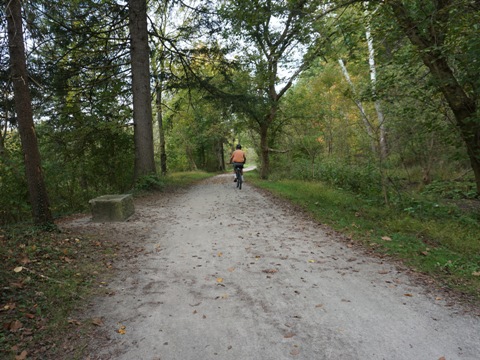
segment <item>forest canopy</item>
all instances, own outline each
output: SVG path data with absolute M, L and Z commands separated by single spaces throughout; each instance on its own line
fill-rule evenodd
M 227 171 L 229 154 L 239 141 L 249 152 L 248 160 L 257 164 L 261 178 L 291 178 L 319 181 L 391 202 L 401 191 L 429 191 L 448 198 L 475 198 L 480 192 L 480 117 L 478 107 L 480 88 L 480 5 L 474 0 L 410 1 L 235 0 L 201 1 L 136 0 L 20 1 L 3 2 L 0 15 L 0 192 L 0 221 L 3 225 L 31 217 L 38 223 L 52 222 L 52 217 L 84 209 L 90 199 L 98 195 L 127 192 L 138 185 L 159 182 L 169 172 L 190 170 Z

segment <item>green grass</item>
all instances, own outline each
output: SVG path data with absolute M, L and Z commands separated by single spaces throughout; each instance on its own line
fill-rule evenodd
M 105 287 L 100 285 L 111 275 L 111 265 L 117 256 L 118 250 L 113 240 L 106 240 L 101 234 L 87 237 L 76 234 L 56 231 L 48 232 L 36 228 L 29 224 L 22 223 L 11 225 L 0 230 L 0 318 L 0 359 L 14 359 L 26 350 L 28 359 L 58 358 L 57 353 L 68 339 L 67 333 L 77 338 L 79 332 L 87 331 L 94 325 L 89 321 L 81 323 L 71 317 L 74 312 L 85 305 L 87 299 L 100 291 L 105 291 Z M 163 191 L 173 191 L 179 188 L 184 188 L 198 181 L 216 175 L 203 172 L 191 172 L 187 173 L 176 173 L 163 177 L 147 178 L 134 193 L 140 195 L 146 195 L 148 187 Z M 74 359 L 76 355 L 72 352 L 69 357 Z
M 443 286 L 447 286 L 467 295 L 475 301 L 480 301 L 480 226 L 477 213 L 461 214 L 452 207 L 429 203 L 427 199 L 422 202 L 423 208 L 404 208 L 400 206 L 386 206 L 377 200 L 368 199 L 346 191 L 335 189 L 318 182 L 307 182 L 295 180 L 263 181 L 254 176 L 249 176 L 249 180 L 261 187 L 300 206 L 320 222 L 327 225 L 380 254 L 384 254 L 403 261 L 407 266 L 433 277 Z

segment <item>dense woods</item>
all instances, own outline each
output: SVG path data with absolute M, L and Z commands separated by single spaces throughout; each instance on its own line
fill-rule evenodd
M 54 217 L 84 209 L 94 195 L 120 193 L 158 182 L 169 172 L 189 170 L 224 171 L 231 150 L 238 141 L 247 149 L 251 162 L 256 161 L 261 178 L 291 178 L 319 181 L 376 198 L 389 205 L 408 191 L 425 192 L 447 199 L 474 199 L 480 192 L 480 116 L 478 108 L 480 89 L 480 6 L 475 0 L 383 1 L 320 0 L 270 1 L 230 0 L 207 2 L 155 0 L 82 0 L 73 2 L 13 0 L 1 2 L 0 79 L 0 224 L 14 223 L 30 217 L 39 224 L 49 224 Z

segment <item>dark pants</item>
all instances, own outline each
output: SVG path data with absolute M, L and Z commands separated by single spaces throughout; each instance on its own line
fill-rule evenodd
M 233 164 L 234 172 L 236 168 L 240 168 L 241 169 L 241 173 L 243 176 L 243 171 L 244 163 L 238 163 L 234 162 Z

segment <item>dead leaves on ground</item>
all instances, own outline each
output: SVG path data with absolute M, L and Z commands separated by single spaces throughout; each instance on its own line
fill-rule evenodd
M 91 323 L 96 326 L 103 326 L 103 324 L 104 324 L 102 319 L 100 318 L 93 318 L 92 320 L 91 318 Z
M 261 271 L 264 273 L 270 274 L 274 274 L 278 272 L 278 270 L 276 269 L 265 269 Z
M 0 252 L 0 262 L 4 265 L 0 271 L 0 280 L 4 285 L 4 291 L 0 296 L 0 330 L 6 335 L 2 344 L 2 350 L 11 350 L 13 359 L 47 358 L 49 349 L 62 339 L 55 339 L 45 330 L 49 328 L 49 319 L 56 318 L 58 313 L 63 311 L 64 305 L 59 299 L 78 299 L 84 285 L 103 272 L 103 266 L 110 269 L 114 257 L 112 249 L 117 247 L 111 240 L 101 240 L 77 236 L 70 236 L 68 230 L 60 233 L 40 232 L 10 235 L 1 239 L 4 251 Z M 89 324 L 72 319 L 65 319 L 66 328 L 70 325 L 75 327 Z M 91 323 L 95 326 L 102 326 L 101 319 L 93 319 Z
M 117 333 L 122 334 L 120 335 L 125 335 L 126 333 L 126 326 L 121 324 L 118 324 L 121 326 L 117 329 Z

